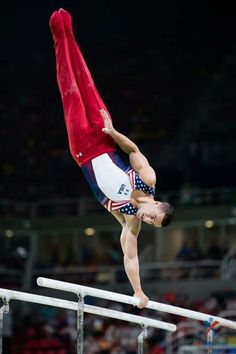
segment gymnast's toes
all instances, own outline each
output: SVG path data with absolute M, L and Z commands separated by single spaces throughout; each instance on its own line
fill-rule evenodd
M 69 32 L 73 32 L 72 25 L 72 18 L 69 12 L 65 10 L 62 8 L 60 8 L 58 12 L 59 12 L 62 18 L 64 25 L 66 31 Z
M 64 32 L 64 27 L 62 19 L 60 14 L 59 11 L 54 11 L 50 18 L 49 25 L 52 32 L 55 38 L 62 36 Z

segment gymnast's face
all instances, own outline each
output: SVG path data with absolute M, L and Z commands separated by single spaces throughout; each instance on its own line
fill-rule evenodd
M 165 215 L 162 210 L 161 207 L 161 202 L 158 202 L 154 203 L 149 203 L 142 206 L 138 211 L 136 215 L 140 220 L 155 227 L 159 227 L 163 226 L 161 225 Z

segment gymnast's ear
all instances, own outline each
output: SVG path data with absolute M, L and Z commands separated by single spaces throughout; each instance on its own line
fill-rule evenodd
M 165 214 L 162 222 L 161 226 L 164 227 L 168 226 L 172 221 L 175 211 L 174 207 L 171 204 L 163 202 L 161 206 L 161 208 Z

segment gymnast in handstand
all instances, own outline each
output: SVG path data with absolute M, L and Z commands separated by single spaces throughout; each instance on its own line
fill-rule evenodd
M 171 221 L 175 210 L 170 204 L 154 200 L 156 176 L 154 171 L 135 143 L 114 128 L 108 111 L 97 90 L 73 33 L 71 16 L 67 11 L 60 9 L 52 14 L 50 21 L 50 26 L 53 36 L 56 60 L 57 79 L 62 99 L 65 121 L 68 135 L 69 145 L 72 156 L 82 170 L 92 190 L 99 201 L 119 222 L 122 226 L 121 239 L 121 245 L 124 255 L 124 265 L 126 273 L 134 291 L 134 295 L 140 299 L 140 308 L 147 305 L 148 299 L 142 290 L 139 272 L 139 264 L 137 248 L 137 241 L 142 221 L 157 227 L 167 226 Z M 124 163 L 117 151 L 117 145 L 129 155 L 130 164 Z

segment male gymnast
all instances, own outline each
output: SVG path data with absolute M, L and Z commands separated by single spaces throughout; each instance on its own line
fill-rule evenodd
M 167 226 L 172 220 L 174 209 L 170 204 L 154 200 L 156 177 L 155 173 L 145 157 L 131 140 L 114 129 L 110 115 L 96 88 L 73 33 L 71 16 L 67 11 L 60 9 L 53 13 L 50 19 L 50 26 L 53 36 L 56 60 L 57 79 L 62 99 L 65 121 L 71 154 L 74 159 L 81 168 L 92 190 L 99 201 L 121 224 L 122 228 L 120 241 L 124 256 L 124 265 L 126 273 L 134 291 L 134 296 L 140 299 L 139 308 L 145 307 L 148 302 L 148 298 L 144 293 L 141 286 L 139 271 L 139 264 L 137 248 L 137 238 L 141 228 L 141 221 L 157 227 Z M 129 155 L 130 165 L 126 164 L 117 153 L 117 145 Z

